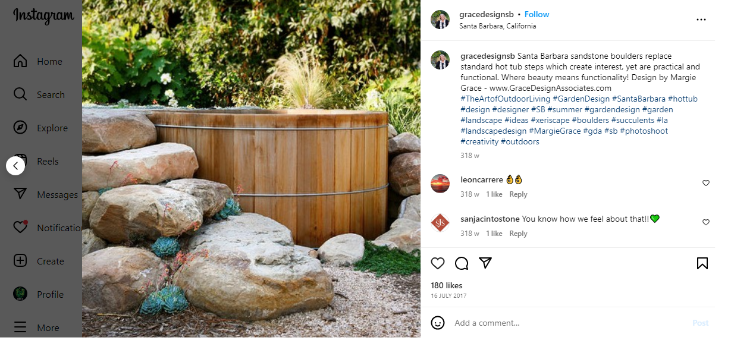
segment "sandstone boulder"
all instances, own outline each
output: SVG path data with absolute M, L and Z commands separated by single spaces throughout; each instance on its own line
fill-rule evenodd
M 393 138 L 389 139 L 388 144 L 388 151 L 390 156 L 393 156 L 405 153 L 420 152 L 421 148 L 421 143 L 419 138 L 415 135 L 411 133 L 406 132 L 401 134 L 400 134 Z
M 334 237 L 326 241 L 319 249 L 319 256 L 322 262 L 332 264 L 338 266 L 349 266 L 361 260 L 364 254 L 364 239 L 362 236 L 355 234 L 343 234 Z
M 82 232 L 82 257 L 88 254 L 105 248 L 106 244 L 103 240 L 95 236 L 91 229 L 84 229 Z
M 233 197 L 232 191 L 227 185 L 220 183 L 202 179 L 182 179 L 172 181 L 166 184 L 165 187 L 173 189 L 187 193 L 197 198 L 201 206 L 204 217 L 211 217 L 223 209 L 227 200 Z
M 141 185 L 133 185 L 110 190 L 102 194 L 97 201 L 90 217 L 90 223 L 95 235 L 111 243 L 120 243 L 143 239 L 156 240 L 159 236 L 172 237 L 201 226 L 203 218 L 203 213 L 199 201 L 193 196 L 183 192 L 159 186 Z
M 403 200 L 400 206 L 398 218 L 404 218 L 412 220 L 420 223 L 421 217 L 421 195 L 413 195 Z
M 82 258 L 82 309 L 87 312 L 110 313 L 122 313 L 132 311 L 138 307 L 148 294 L 147 285 L 156 285 L 160 276 L 167 268 L 161 260 L 151 252 L 144 249 L 121 247 L 111 247 L 88 254 Z
M 89 220 L 91 212 L 92 211 L 99 196 L 99 193 L 95 191 L 89 192 L 83 192 L 82 197 L 82 229 L 89 229 Z
M 141 148 L 155 143 L 157 138 L 155 125 L 142 113 L 130 111 L 122 111 L 98 109 L 83 109 L 82 114 L 82 153 L 111 153 L 123 150 Z
M 330 303 L 333 297 L 333 284 L 319 261 L 295 249 L 291 234 L 287 228 L 273 220 L 260 215 L 248 213 L 199 229 L 190 241 L 189 250 L 193 253 L 198 253 L 187 269 L 180 270 L 176 275 L 177 285 L 184 289 L 191 304 L 223 317 L 250 320 L 268 319 L 295 312 L 324 308 Z
M 96 191 L 103 188 L 113 188 L 133 184 L 155 184 L 167 180 L 182 178 L 191 178 L 199 167 L 194 150 L 186 145 L 174 143 L 162 143 L 156 145 L 99 156 L 90 156 L 82 155 L 82 191 Z
M 388 139 L 390 139 L 398 135 L 398 133 L 394 127 L 392 126 L 394 125 L 389 124 L 388 127 Z
M 406 197 L 413 195 L 420 194 L 421 157 L 420 153 L 412 152 L 414 153 L 407 153 L 396 156 L 392 161 L 389 167 L 389 182 L 393 190 L 399 194 Z
M 415 249 L 420 249 L 421 245 L 421 232 L 420 223 L 406 218 L 402 218 L 392 223 L 390 230 L 377 238 L 374 242 L 382 243 L 382 245 L 386 245 L 386 242 L 394 243 L 398 248 L 407 252 L 411 252 Z

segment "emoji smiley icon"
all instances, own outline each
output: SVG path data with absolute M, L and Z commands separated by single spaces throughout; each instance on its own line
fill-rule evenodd
M 444 319 L 440 316 L 436 316 L 431 319 L 431 325 L 435 330 L 439 330 L 443 328 L 445 324 L 445 323 Z
M 515 180 L 516 184 L 520 184 L 522 183 L 522 179 L 520 175 L 517 175 Z
M 507 179 L 507 183 L 510 184 L 514 183 L 513 182 L 513 179 L 511 175 L 509 175 Z

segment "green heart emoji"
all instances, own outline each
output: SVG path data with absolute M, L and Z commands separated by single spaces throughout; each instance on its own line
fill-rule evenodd
M 656 214 L 650 216 L 650 218 L 655 224 L 660 218 L 660 216 Z

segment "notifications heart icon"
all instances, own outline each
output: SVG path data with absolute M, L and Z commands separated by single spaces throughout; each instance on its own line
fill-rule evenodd
M 431 264 L 437 269 L 439 269 L 444 265 L 445 261 L 442 257 L 433 257 L 431 260 Z
M 17 231 L 17 232 L 21 233 L 27 228 L 28 222 L 29 221 L 26 220 L 22 221 L 15 221 L 14 223 L 14 227 Z
M 710 182 L 709 180 L 703 180 L 703 181 L 702 183 L 706 186 L 708 186 Z
M 710 222 L 710 220 L 708 219 L 703 219 L 703 221 L 704 225 L 708 225 Z

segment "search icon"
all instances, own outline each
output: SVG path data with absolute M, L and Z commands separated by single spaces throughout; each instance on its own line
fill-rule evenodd
M 27 100 L 25 97 L 25 91 L 22 87 L 18 87 L 14 90 L 14 94 L 15 98 L 19 99 L 24 98 L 22 99 Z

